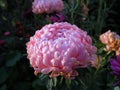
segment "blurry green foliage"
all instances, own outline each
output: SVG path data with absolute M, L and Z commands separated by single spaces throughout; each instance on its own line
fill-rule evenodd
M 0 70 L 0 84 L 4 83 L 7 79 L 8 78 L 8 74 L 5 68 L 6 67 L 1 67 Z
M 119 87 L 115 87 L 114 90 L 120 90 L 120 88 Z
M 16 65 L 17 61 L 19 61 L 21 57 L 21 53 L 17 51 L 18 52 L 10 52 L 7 56 L 6 61 L 7 59 L 6 66 L 9 67 Z
M 0 7 L 3 9 L 7 9 L 7 4 L 6 0 L 0 0 Z

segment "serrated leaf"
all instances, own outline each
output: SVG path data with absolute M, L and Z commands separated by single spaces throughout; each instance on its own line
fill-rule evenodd
M 10 52 L 7 57 L 7 59 L 6 66 L 9 67 L 16 65 L 17 61 L 19 61 L 21 57 L 21 53 L 19 52 Z

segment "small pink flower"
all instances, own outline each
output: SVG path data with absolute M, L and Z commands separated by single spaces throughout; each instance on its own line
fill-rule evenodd
M 42 13 L 48 13 L 59 12 L 63 10 L 64 9 L 64 5 L 62 0 L 34 0 L 32 7 L 32 9 L 33 13 L 37 14 Z
M 10 32 L 8 31 L 4 33 L 5 36 L 9 36 L 10 34 Z
M 89 66 L 91 61 L 96 59 L 96 54 L 97 48 L 94 46 L 92 46 L 92 42 L 91 37 L 87 35 L 87 32 L 86 32 L 74 25 L 72 25 L 66 22 L 60 22 L 62 23 L 57 23 L 51 24 L 44 26 L 41 30 L 37 30 L 34 36 L 29 39 L 31 40 L 27 43 L 27 47 L 28 59 L 30 60 L 30 64 L 31 64 L 35 71 L 35 73 L 39 73 L 48 74 L 50 73 L 50 77 L 55 77 L 60 75 L 65 77 L 68 78 L 72 78 L 78 75 L 78 72 L 75 70 L 78 68 L 84 68 Z

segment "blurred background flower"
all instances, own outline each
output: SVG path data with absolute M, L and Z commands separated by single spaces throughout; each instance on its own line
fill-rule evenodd
M 62 0 L 34 0 L 32 7 L 32 9 L 33 13 L 37 14 L 42 13 L 48 13 L 59 12 L 63 10 L 64 9 L 64 5 Z
M 51 22 L 64 22 L 65 21 L 65 17 L 62 13 L 58 13 L 55 15 L 50 17 Z
M 10 34 L 10 32 L 8 31 L 4 33 L 5 36 L 9 36 Z

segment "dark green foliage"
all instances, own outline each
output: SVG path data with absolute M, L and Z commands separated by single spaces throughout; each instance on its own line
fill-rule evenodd
M 110 58 L 115 56 L 114 53 L 106 53 L 103 49 L 105 46 L 99 42 L 99 35 L 104 32 L 110 29 L 112 29 L 112 31 L 117 31 L 118 34 L 120 29 L 119 20 L 119 12 L 117 12 L 119 4 L 119 0 L 84 0 L 89 9 L 89 14 L 86 16 L 83 13 L 82 9 L 83 7 L 81 1 L 83 0 L 63 0 L 65 5 L 65 9 L 63 12 L 66 16 L 66 21 L 76 25 L 81 28 L 85 30 L 90 34 L 93 39 L 94 44 L 98 49 L 98 50 L 97 54 L 102 56 L 103 57 L 101 62 L 100 63 L 100 67 L 96 69 L 91 67 L 86 68 L 77 70 L 79 72 L 79 76 L 77 77 L 73 80 L 66 79 L 62 77 L 52 78 L 51 79 L 48 75 L 40 74 L 39 73 L 38 77 L 34 75 L 34 71 L 32 67 L 30 66 L 29 61 L 27 58 L 26 49 L 26 44 L 29 40 L 30 36 L 34 35 L 34 34 L 36 30 L 41 28 L 45 25 L 49 23 L 46 19 L 46 14 L 38 15 L 34 15 L 31 10 L 32 0 L 0 0 L 0 40 L 4 40 L 5 42 L 4 44 L 0 45 L 0 90 L 120 90 L 120 88 L 118 87 L 113 87 L 114 82 L 115 83 L 116 78 L 113 74 L 112 76 L 110 66 L 109 60 Z M 10 35 L 6 36 L 3 34 L 8 31 L 9 33 L 10 31 Z M 86 21 L 82 21 L 82 17 L 86 17 Z

